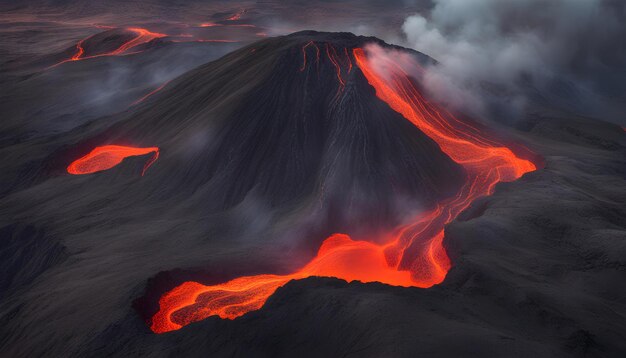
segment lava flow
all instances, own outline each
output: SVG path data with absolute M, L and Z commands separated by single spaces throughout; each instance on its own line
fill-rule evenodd
M 449 113 L 426 101 L 403 70 L 390 59 L 382 60 L 391 75 L 384 78 L 376 70 L 363 49 L 357 48 L 352 51 L 356 64 L 375 91 L 378 98 L 385 102 L 394 110 L 402 115 L 438 144 L 442 151 L 464 168 L 467 174 L 467 181 L 455 197 L 439 203 L 433 210 L 421 215 L 410 224 L 401 228 L 392 240 L 383 245 L 364 241 L 354 241 L 347 235 L 335 234 L 325 240 L 314 258 L 300 270 L 288 275 L 260 275 L 240 277 L 222 284 L 208 286 L 195 282 L 186 282 L 166 293 L 159 299 L 159 311 L 152 317 L 151 328 L 154 333 L 162 333 L 178 329 L 190 323 L 215 315 L 225 319 L 233 319 L 251 311 L 259 309 L 276 290 L 291 280 L 315 276 L 336 277 L 347 281 L 378 282 L 396 286 L 428 288 L 443 281 L 451 265 L 443 244 L 445 225 L 453 220 L 478 197 L 492 194 L 496 183 L 516 180 L 524 174 L 536 170 L 536 166 L 529 161 L 518 157 L 509 149 L 484 136 L 476 129 L 460 121 Z M 306 48 L 313 43 L 308 43 L 303 49 L 306 61 Z
M 84 42 L 94 36 L 88 37 L 79 41 L 76 45 L 76 53 L 70 58 L 50 66 L 48 68 L 54 68 L 64 63 L 89 59 L 106 56 L 115 56 L 125 54 L 127 54 L 130 49 L 149 42 L 155 39 L 169 36 L 165 34 L 151 32 L 146 29 L 140 28 L 127 28 L 126 30 L 134 32 L 136 36 L 130 40 L 123 43 L 119 47 L 112 51 L 93 55 L 85 56 L 85 51 L 83 46 Z
M 98 146 L 86 155 L 72 162 L 67 168 L 68 173 L 76 175 L 89 174 L 109 169 L 121 163 L 125 158 L 133 156 L 141 156 L 151 153 L 155 153 L 145 164 L 142 171 L 142 175 L 159 157 L 159 147 L 150 147 L 142 148 L 114 145 Z

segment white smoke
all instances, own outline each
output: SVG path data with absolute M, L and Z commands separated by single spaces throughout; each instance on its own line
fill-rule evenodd
M 624 2 L 601 0 L 436 0 L 429 16 L 418 14 L 407 17 L 402 27 L 406 37 L 406 45 L 431 56 L 440 63 L 424 77 L 425 84 L 438 99 L 457 107 L 483 113 L 491 103 L 489 98 L 485 99 L 486 92 L 508 101 L 507 106 L 519 109 L 526 104 L 528 87 L 549 93 L 557 80 L 572 86 L 575 91 L 586 98 L 590 112 L 600 108 L 606 112 L 607 106 L 600 98 L 614 95 L 615 83 L 623 83 L 626 48 L 623 40 L 626 33 Z

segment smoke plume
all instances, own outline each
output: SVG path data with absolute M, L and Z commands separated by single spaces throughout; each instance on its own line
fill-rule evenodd
M 623 2 L 608 0 L 573 1 L 569 0 L 435 0 L 433 7 L 428 15 L 415 14 L 407 17 L 402 27 L 406 37 L 407 45 L 436 59 L 440 63 L 425 74 L 424 82 L 433 95 L 453 106 L 482 114 L 502 114 L 502 108 L 509 118 L 539 99 L 574 113 L 616 121 L 625 121 L 621 115 L 625 107 L 626 46 L 623 40 L 626 33 L 626 7 Z

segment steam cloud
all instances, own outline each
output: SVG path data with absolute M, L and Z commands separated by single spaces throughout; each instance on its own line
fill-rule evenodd
M 407 45 L 436 59 L 440 63 L 426 73 L 423 79 L 431 94 L 453 106 L 476 113 L 494 115 L 494 109 L 508 109 L 507 117 L 511 118 L 534 99 L 542 97 L 571 112 L 624 123 L 626 63 L 626 46 L 623 40 L 626 34 L 626 4 L 617 0 L 512 0 L 508 1 L 490 0 L 435 0 L 429 16 L 415 15 L 407 17 L 402 27 L 406 37 Z

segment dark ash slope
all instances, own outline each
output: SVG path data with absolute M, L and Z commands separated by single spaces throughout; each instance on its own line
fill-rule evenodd
M 463 170 L 441 153 L 435 143 L 380 101 L 357 68 L 341 72 L 346 85 L 341 91 L 334 64 L 324 53 L 327 42 L 340 51 L 378 40 L 347 35 L 306 32 L 256 43 L 183 75 L 149 99 L 125 112 L 101 118 L 64 133 L 37 137 L 6 148 L 11 157 L 3 180 L 9 183 L 0 204 L 3 232 L 11 232 L 13 225 L 36 228 L 64 253 L 60 261 L 57 248 L 48 255 L 30 255 L 35 260 L 51 262 L 45 266 L 31 260 L 24 263 L 35 272 L 19 290 L 9 287 L 0 312 L 3 350 L 12 355 L 51 355 L 84 354 L 93 351 L 92 340 L 104 334 L 109 327 L 131 323 L 139 329 L 126 332 L 136 337 L 150 333 L 140 317 L 131 307 L 135 299 L 143 295 L 149 279 L 164 270 L 194 269 L 194 278 L 209 282 L 223 280 L 235 275 L 290 270 L 303 264 L 315 253 L 321 241 L 333 232 L 347 232 L 356 238 L 371 239 L 414 214 L 455 193 L 463 182 Z M 161 157 L 141 178 L 142 158 L 133 158 L 108 171 L 88 176 L 69 176 L 64 171 L 67 164 L 98 145 L 113 144 L 160 147 Z M 302 46 L 314 39 L 322 52 L 319 61 L 300 71 L 303 61 Z M 309 48 L 309 62 L 316 52 Z M 166 282 L 164 286 L 180 283 L 175 280 Z M 181 277 L 192 275 L 185 270 Z M 31 239 L 23 245 L 34 245 Z
M 308 41 L 330 42 L 337 47 L 360 45 L 365 39 L 345 35 L 307 32 L 257 43 L 180 77 L 142 105 L 63 134 L 24 141 L 3 151 L 2 181 L 11 183 L 1 200 L 0 272 L 10 272 L 0 303 L 0 353 L 10 356 L 315 356 L 413 357 L 417 356 L 622 357 L 626 349 L 626 271 L 626 156 L 624 131 L 615 125 L 547 112 L 529 113 L 520 124 L 519 139 L 545 158 L 546 167 L 515 182 L 499 184 L 494 195 L 480 200 L 446 228 L 446 244 L 454 265 L 444 283 L 427 291 L 315 278 L 292 282 L 277 291 L 264 308 L 233 321 L 211 318 L 165 335 L 153 335 L 140 315 L 149 313 L 159 292 L 187 277 L 214 283 L 241 274 L 284 271 L 307 260 L 327 233 L 341 229 L 365 238 L 403 218 L 399 214 L 427 205 L 455 190 L 462 174 L 430 141 L 376 99 L 357 71 L 353 70 L 341 100 L 333 100 L 338 84 L 333 66 L 322 56 L 319 71 L 299 72 L 302 45 Z M 161 147 L 162 157 L 141 177 L 142 158 L 134 158 L 107 172 L 78 178 L 63 174 L 64 165 L 92 147 L 109 142 Z

